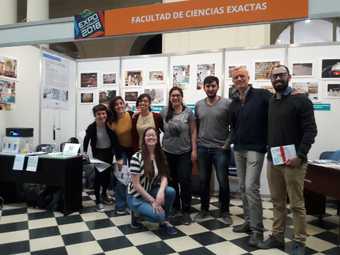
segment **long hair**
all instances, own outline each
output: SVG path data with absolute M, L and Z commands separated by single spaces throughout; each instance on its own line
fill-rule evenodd
M 178 91 L 181 95 L 182 99 L 183 97 L 183 90 L 179 87 L 175 86 L 171 88 L 169 92 L 169 97 L 168 108 L 166 118 L 166 122 L 167 122 L 173 118 L 174 113 L 174 109 L 170 99 L 171 97 L 171 93 L 174 91 Z M 185 109 L 185 105 L 182 103 L 183 110 Z
M 118 120 L 118 115 L 115 109 L 115 105 L 118 100 L 121 100 L 125 105 L 125 102 L 121 96 L 117 96 L 115 97 L 110 101 L 109 106 L 109 121 L 112 123 L 116 123 Z
M 152 162 L 150 158 L 150 153 L 146 144 L 145 143 L 145 136 L 148 130 L 154 130 L 156 134 L 157 138 L 157 142 L 155 148 L 155 152 L 154 150 L 156 163 L 158 170 L 158 174 L 161 176 L 165 176 L 167 177 L 169 172 L 166 158 L 160 146 L 160 144 L 158 138 L 156 129 L 152 127 L 148 127 L 144 132 L 143 134 L 142 147 L 141 149 L 142 153 L 142 157 L 144 160 L 144 175 L 150 178 L 154 177 L 155 172 L 154 171 L 154 167 Z

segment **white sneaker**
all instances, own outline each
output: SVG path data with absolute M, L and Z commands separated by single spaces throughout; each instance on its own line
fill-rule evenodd
M 96 205 L 96 210 L 99 212 L 104 212 L 105 210 L 104 205 L 101 203 L 100 203 Z

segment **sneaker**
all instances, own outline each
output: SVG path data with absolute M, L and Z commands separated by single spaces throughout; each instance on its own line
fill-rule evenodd
M 128 212 L 126 208 L 121 208 L 123 209 L 117 209 L 115 210 L 115 214 L 119 215 L 123 215 L 128 214 Z
M 270 235 L 268 239 L 266 241 L 258 243 L 257 247 L 261 249 L 271 249 L 273 248 L 284 249 L 285 244 L 284 241 L 283 237 L 281 238 L 275 237 L 274 235 Z
M 102 203 L 98 203 L 96 206 L 96 211 L 100 212 L 104 212 L 105 210 L 104 205 Z
M 305 253 L 305 244 L 301 242 L 295 241 L 293 241 L 293 243 L 291 253 L 293 255 L 304 255 Z
M 107 196 L 103 196 L 102 198 L 102 202 L 106 205 L 112 205 L 113 203 L 113 199 Z
M 187 212 L 186 211 L 183 215 L 182 219 L 182 223 L 185 225 L 189 225 L 193 222 L 192 221 L 190 214 Z
M 263 241 L 263 233 L 261 232 L 254 232 L 256 231 L 252 232 L 249 240 L 248 244 L 253 247 L 258 247 L 259 243 L 262 243 Z
M 176 228 L 169 223 L 161 223 L 159 226 L 160 230 L 165 232 L 168 235 L 176 235 L 177 233 L 177 232 Z
M 133 229 L 141 229 L 143 228 L 143 224 L 140 222 L 139 217 L 136 216 L 135 213 L 131 212 L 131 220 L 130 227 Z
M 233 232 L 238 233 L 249 233 L 251 232 L 249 224 L 246 221 L 245 223 L 238 225 L 234 226 L 233 228 Z
M 230 212 L 222 212 L 221 211 L 220 216 L 226 225 L 229 226 L 233 224 L 233 221 L 229 213 Z
M 200 221 L 204 220 L 204 219 L 209 217 L 210 215 L 209 211 L 204 210 L 200 211 L 195 217 L 194 220 L 196 221 Z

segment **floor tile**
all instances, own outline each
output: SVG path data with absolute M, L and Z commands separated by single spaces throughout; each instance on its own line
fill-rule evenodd
M 30 250 L 30 246 L 29 241 L 23 241 L 19 242 L 8 243 L 4 244 L 0 244 L 0 254 L 4 254 L 8 255 L 22 253 L 31 251 Z
M 31 252 L 34 251 L 49 249 L 53 248 L 62 247 L 65 245 L 61 236 L 53 236 L 51 237 L 39 238 L 30 240 L 30 248 Z
M 340 253 L 340 248 L 339 246 L 325 251 L 323 251 L 324 254 L 329 255 L 339 255 Z
M 148 231 L 146 227 L 144 225 L 143 227 L 139 229 L 135 229 L 131 228 L 130 224 L 126 224 L 128 225 L 119 225 L 118 227 L 123 234 L 124 232 L 124 235 L 132 234 L 142 232 Z
M 74 233 L 87 231 L 89 230 L 88 227 L 85 222 L 80 222 L 78 223 L 69 224 L 59 225 L 58 227 L 61 234 L 64 235 Z
M 71 245 L 81 243 L 89 242 L 95 240 L 93 236 L 90 231 L 85 231 L 87 232 L 81 232 L 64 235 L 62 237 L 64 241 L 65 245 Z
M 4 233 L 14 231 L 18 231 L 28 229 L 28 225 L 27 221 L 22 221 L 24 222 L 19 222 L 4 224 L 1 223 L 0 226 L 0 233 Z
M 323 232 L 314 236 L 315 237 L 319 238 L 319 239 L 332 243 L 336 245 L 338 245 L 339 241 L 338 239 L 339 239 L 338 233 L 335 233 L 328 231 L 324 232 Z
M 246 251 L 251 252 L 257 249 L 253 247 L 248 245 L 249 237 L 247 236 L 245 237 L 244 237 L 237 239 L 231 240 L 230 242 L 236 245 Z
M 69 224 L 74 223 L 81 222 L 83 221 L 82 217 L 78 214 L 79 215 L 70 215 L 62 217 L 58 217 L 56 218 L 58 225 Z
M 0 244 L 11 243 L 16 242 L 29 240 L 29 231 L 27 230 L 22 230 L 20 231 L 15 231 L 0 233 Z M 0 254 L 2 254 L 1 252 Z
M 31 255 L 68 255 L 65 247 L 57 247 L 59 248 L 55 248 L 43 250 L 32 252 Z
M 89 229 L 101 229 L 107 227 L 113 227 L 114 225 L 110 219 L 103 219 L 99 220 L 91 221 L 86 222 L 87 225 Z
M 287 255 L 287 253 L 281 250 L 277 249 L 269 249 L 267 250 L 257 250 L 252 252 L 251 254 L 256 255 Z
M 212 231 L 212 232 L 228 241 L 242 238 L 248 236 L 246 233 L 236 233 L 232 231 L 232 228 L 228 227 L 226 228 L 219 229 Z
M 55 218 L 47 218 L 45 219 L 41 219 L 28 221 L 28 223 L 29 229 L 33 229 L 37 228 L 46 227 L 57 226 L 57 222 Z
M 106 214 L 105 213 L 97 212 L 93 212 L 89 213 L 81 214 L 82 219 L 85 221 L 91 221 L 103 219 L 107 219 L 108 218 Z
M 182 232 L 187 235 L 191 235 L 200 233 L 207 232 L 210 230 L 206 228 L 201 225 L 201 224 L 195 222 L 189 225 L 185 225 L 177 226 L 177 230 L 178 229 Z
M 110 251 L 106 252 L 105 251 L 105 255 L 125 255 L 123 254 L 128 255 L 142 255 L 142 254 L 137 248 L 132 246 L 132 247 L 123 248 Z M 151 254 L 153 254 L 152 252 Z
M 227 227 L 227 226 L 229 226 L 224 223 L 218 220 L 214 219 L 206 221 L 200 223 L 200 225 L 210 230 L 214 230 Z
M 71 245 L 70 246 L 66 246 L 67 254 L 70 255 L 92 255 L 98 253 L 102 253 L 103 251 L 102 249 L 96 241 L 91 241 L 93 242 L 89 242 Z
M 197 248 L 181 252 L 180 251 L 180 255 L 213 255 L 214 253 L 208 249 L 204 247 L 200 247 L 198 248 Z
M 135 246 L 142 245 L 146 244 L 160 241 L 161 239 L 151 231 L 145 231 L 147 232 L 143 232 L 126 235 L 126 238 Z
M 208 249 L 214 253 L 214 254 L 221 255 L 230 254 L 235 255 L 239 255 L 247 253 L 247 251 L 236 245 L 228 241 L 224 241 L 226 242 L 223 242 L 207 246 L 205 247 Z
M 165 243 L 160 241 L 161 242 L 155 242 L 147 244 L 141 245 L 137 247 L 138 249 L 141 253 L 146 255 L 151 254 L 163 255 L 164 254 L 170 254 L 174 252 L 174 250 Z
M 35 229 L 31 229 L 29 232 L 30 239 L 33 239 L 47 237 L 51 236 L 60 235 L 60 232 L 57 226 L 51 226 L 53 227 L 39 228 Z
M 42 211 L 44 212 L 29 213 L 28 215 L 28 219 L 31 220 L 35 220 L 39 219 L 50 218 L 54 217 L 54 216 L 53 212 L 47 211 Z
M 321 252 L 334 248 L 337 245 L 333 245 L 335 244 L 323 240 L 314 236 L 309 236 L 311 237 L 308 237 L 306 242 L 306 246 L 316 251 Z
M 110 219 L 114 224 L 116 226 L 124 225 L 132 223 L 131 222 L 131 216 L 129 215 L 123 215 L 125 216 L 111 217 Z
M 117 228 L 119 227 L 107 227 L 109 228 L 105 228 L 99 229 L 91 230 L 91 232 L 93 236 L 96 240 L 99 240 L 111 238 L 125 235 Z
M 1 220 L 1 224 L 7 224 L 19 222 L 23 222 L 28 220 L 28 218 L 27 214 L 16 214 L 12 215 L 2 216 Z
M 3 217 L 6 216 L 20 214 L 26 214 L 27 212 L 27 208 L 25 207 L 23 208 L 19 208 L 11 209 L 3 210 L 3 214 L 2 212 Z
M 126 248 L 132 246 L 132 244 L 126 237 L 122 236 L 121 237 L 117 237 L 100 240 L 98 242 L 103 251 L 107 252 L 108 251 L 124 248 Z M 128 255 L 127 253 L 126 255 Z
M 225 239 L 216 234 L 212 232 L 206 232 L 208 233 L 204 233 L 192 235 L 190 237 L 198 242 L 204 246 L 213 244 L 225 241 Z
M 174 250 L 177 252 L 181 252 L 187 250 L 189 250 L 201 247 L 202 245 L 196 241 L 191 238 L 187 236 L 183 237 L 180 237 L 167 240 L 163 241 Z

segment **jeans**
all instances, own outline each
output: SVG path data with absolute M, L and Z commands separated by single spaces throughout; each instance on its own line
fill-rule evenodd
M 176 194 L 175 190 L 171 187 L 167 186 L 165 190 L 165 197 L 164 199 L 165 201 L 163 206 L 164 212 L 160 213 L 156 213 L 152 207 L 152 205 L 142 197 L 137 198 L 131 195 L 128 195 L 128 204 L 131 210 L 135 213 L 146 218 L 148 220 L 152 222 L 163 222 L 167 220 L 171 210 Z M 149 194 L 155 198 L 158 192 L 159 188 L 159 186 L 155 186 L 157 187 L 152 188 Z
M 230 194 L 228 173 L 228 169 L 229 151 L 225 150 L 221 148 L 209 148 L 198 146 L 198 163 L 200 179 L 201 195 L 201 210 L 209 211 L 210 195 L 210 182 L 213 165 L 217 173 L 216 174 L 219 185 L 219 194 L 220 212 L 229 212 L 230 198 Z
M 179 155 L 168 153 L 166 152 L 167 159 L 170 171 L 171 180 L 170 181 L 170 185 L 174 188 L 176 192 L 176 196 L 174 204 L 174 208 L 178 210 L 183 210 L 183 212 L 190 212 L 191 206 L 191 181 L 192 169 L 191 152 L 184 153 Z
M 249 225 L 252 231 L 260 232 L 264 232 L 263 221 L 262 201 L 261 199 L 259 190 L 260 188 L 260 180 L 263 163 L 265 154 L 254 151 L 234 151 L 235 159 L 235 163 L 237 168 L 237 172 L 239 179 L 239 183 L 242 201 L 243 202 L 244 218 Z
M 289 198 L 291 210 L 293 214 L 294 237 L 294 241 L 305 242 L 307 234 L 306 231 L 306 213 L 304 199 L 304 182 L 307 166 L 307 164 L 303 164 L 299 167 L 293 168 L 282 165 L 276 166 L 272 165 L 272 163 L 268 161 L 267 175 L 273 206 L 273 227 L 272 231 L 274 236 L 283 237 L 286 225 L 287 211 L 287 192 Z

